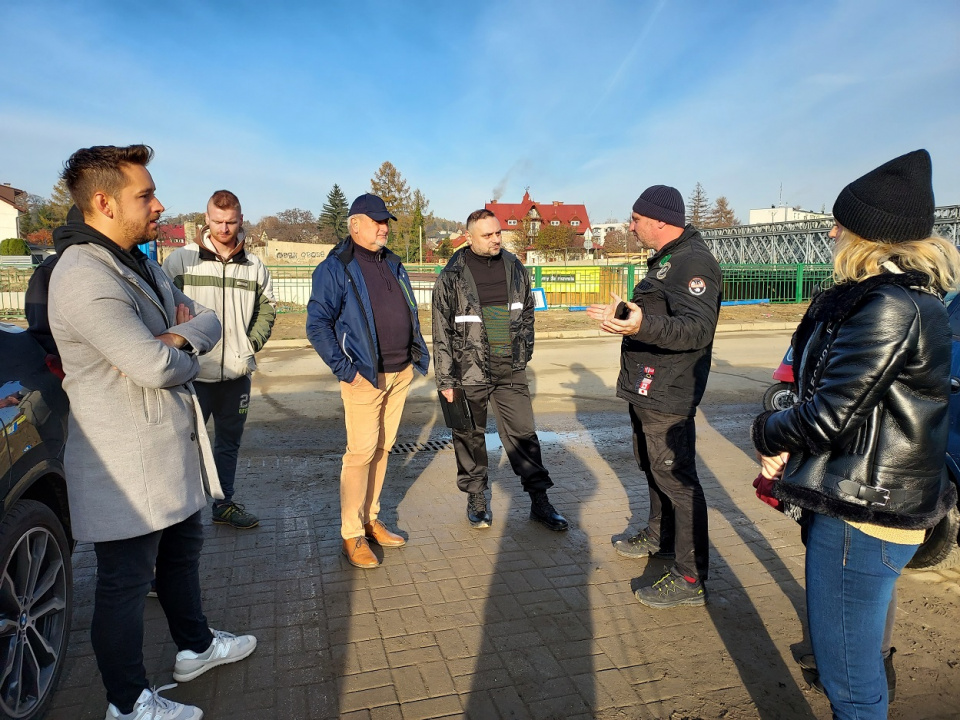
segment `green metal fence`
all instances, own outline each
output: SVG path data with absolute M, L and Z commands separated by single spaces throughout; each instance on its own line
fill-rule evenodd
M 11 266 L 0 265 L 0 319 L 15 319 L 24 317 L 24 294 L 29 280 L 33 272 L 33 267 Z
M 549 307 L 574 307 L 610 301 L 610 292 L 627 298 L 646 271 L 645 265 L 528 265 L 533 287 L 544 288 Z M 832 266 L 795 264 L 767 265 L 752 264 L 740 265 L 726 264 L 720 266 L 723 276 L 723 300 L 768 300 L 772 303 L 796 303 L 808 301 L 817 285 L 825 286 L 831 283 Z M 314 265 L 275 265 L 270 267 L 275 290 L 280 300 L 293 306 L 306 305 L 310 295 L 310 279 L 313 273 Z M 434 283 L 443 265 L 406 265 L 419 305 L 429 305 Z
M 723 281 L 723 301 L 735 301 L 767 299 L 772 303 L 801 303 L 809 300 L 818 285 L 824 287 L 832 283 L 832 264 L 779 264 L 771 265 L 749 264 L 725 264 L 721 266 Z
M 809 300 L 817 284 L 825 286 L 831 283 L 832 266 L 828 264 L 725 264 L 721 266 L 723 277 L 723 300 L 728 301 L 768 300 L 772 303 L 799 303 Z M 644 265 L 542 266 L 528 266 L 534 287 L 544 288 L 549 307 L 574 307 L 609 302 L 611 292 L 626 298 L 646 271 Z M 315 266 L 277 266 L 270 266 L 275 292 L 284 310 L 295 311 L 306 305 L 310 295 L 312 274 Z M 23 318 L 23 294 L 32 269 L 0 267 L 0 317 Z M 430 305 L 433 285 L 443 265 L 407 265 L 418 303 L 424 305 Z

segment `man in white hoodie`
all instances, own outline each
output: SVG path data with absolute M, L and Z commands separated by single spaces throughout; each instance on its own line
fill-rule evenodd
M 238 453 L 249 404 L 251 388 L 251 375 L 256 368 L 255 353 L 261 349 L 269 337 L 276 317 L 276 300 L 273 293 L 270 273 L 259 258 L 244 251 L 243 218 L 240 203 L 235 193 L 219 189 L 208 201 L 204 226 L 198 231 L 196 243 L 177 250 L 164 261 L 163 269 L 179 289 L 190 298 L 215 311 L 223 326 L 223 335 L 219 344 L 200 360 L 200 374 L 193 383 L 206 421 L 214 415 L 214 457 L 225 499 L 213 501 L 213 522 L 241 529 L 253 528 L 259 524 L 259 519 L 233 500 Z

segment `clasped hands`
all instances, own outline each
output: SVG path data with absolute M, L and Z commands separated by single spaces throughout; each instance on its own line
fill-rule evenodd
M 181 335 L 170 332 L 166 332 L 154 337 L 165 345 L 177 349 L 184 347 L 187 343 L 186 339 Z M 182 303 L 177 306 L 176 313 L 176 325 L 188 322 L 194 318 L 194 316 L 185 304 Z M 122 377 L 126 377 L 125 373 L 119 370 L 116 366 L 112 366 L 112 369 L 117 370 Z
M 642 308 L 630 301 L 625 301 L 615 293 L 611 293 L 612 302 L 606 305 L 596 304 L 590 305 L 587 309 L 587 315 L 592 319 L 600 321 L 600 330 L 611 334 L 628 335 L 634 335 L 639 331 L 643 316 Z M 622 302 L 630 312 L 626 318 L 618 319 L 615 315 Z
M 173 348 L 178 349 L 182 348 L 187 342 L 183 336 L 170 332 L 166 332 L 154 337 L 166 345 Z M 176 313 L 176 326 L 188 322 L 194 318 L 194 316 L 186 305 L 182 303 L 177 306 Z
M 789 459 L 789 453 L 783 452 L 776 456 L 768 457 L 757 453 L 757 459 L 761 467 L 760 473 L 752 483 L 760 500 L 774 508 L 779 509 L 780 501 L 772 495 L 773 483 L 781 477 L 786 464 Z

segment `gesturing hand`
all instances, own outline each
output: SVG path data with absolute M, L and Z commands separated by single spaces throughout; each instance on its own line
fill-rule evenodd
M 607 333 L 623 335 L 634 335 L 639 331 L 642 321 L 643 314 L 641 308 L 630 301 L 625 301 L 615 293 L 611 293 L 612 302 L 606 305 L 595 304 L 588 307 L 587 313 L 590 318 L 601 322 L 600 329 Z M 628 316 L 624 319 L 616 319 L 616 313 L 622 302 L 629 311 Z
M 589 317 L 602 323 L 615 317 L 616 311 L 622 299 L 614 293 L 611 293 L 612 302 L 608 304 L 593 304 L 589 306 L 586 311 Z

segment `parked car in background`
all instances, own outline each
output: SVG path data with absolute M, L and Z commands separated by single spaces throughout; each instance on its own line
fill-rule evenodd
M 72 614 L 72 541 L 63 464 L 64 445 L 67 429 L 68 402 L 60 383 L 59 366 L 54 355 L 48 355 L 27 330 L 0 322 L 0 491 L 3 495 L 0 510 L 0 717 L 33 720 L 44 714 L 60 676 L 65 659 Z

